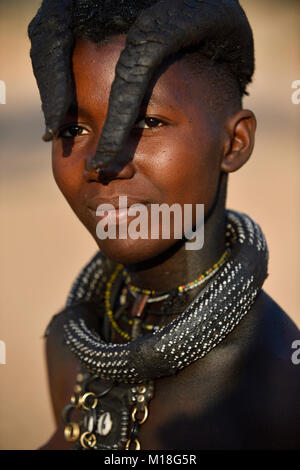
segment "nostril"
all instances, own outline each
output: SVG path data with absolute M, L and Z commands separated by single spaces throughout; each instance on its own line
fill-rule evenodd
M 109 167 L 101 167 L 103 168 L 98 168 L 95 170 L 98 174 L 98 181 L 104 184 L 108 184 L 110 181 L 115 179 L 118 178 L 118 177 L 120 173 L 120 168 L 114 167 L 115 168 Z
M 93 170 L 86 168 L 85 167 L 83 174 L 84 177 L 87 182 L 95 181 L 99 181 L 100 180 L 101 168 L 97 168 Z
M 98 167 L 94 168 L 90 168 L 87 164 L 84 170 L 84 177 L 87 182 L 100 182 L 104 184 L 108 184 L 110 180 L 114 179 L 117 173 L 112 171 L 108 168 L 102 168 Z
M 85 161 L 84 177 L 87 182 L 91 182 L 95 181 L 100 182 L 104 184 L 108 184 L 111 180 L 118 179 L 129 179 L 133 177 L 134 173 L 134 168 L 131 162 L 126 161 L 114 161 L 112 164 L 108 165 L 101 163 L 96 162 L 93 158 Z

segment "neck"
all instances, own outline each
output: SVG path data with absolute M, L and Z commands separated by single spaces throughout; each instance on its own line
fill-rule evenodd
M 227 179 L 225 174 L 221 175 L 219 187 L 213 206 L 205 218 L 204 237 L 204 247 L 200 250 L 186 250 L 184 242 L 181 240 L 164 253 L 152 259 L 145 262 L 126 266 L 127 271 L 130 272 L 131 282 L 138 287 L 158 291 L 170 290 L 178 286 L 194 280 L 212 266 L 221 256 L 225 249 L 225 206 Z

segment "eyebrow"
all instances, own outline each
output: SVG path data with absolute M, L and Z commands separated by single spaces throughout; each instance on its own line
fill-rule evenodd
M 141 108 L 151 106 L 161 106 L 165 108 L 173 109 L 174 110 L 175 108 L 176 107 L 169 102 L 164 101 L 160 98 L 156 97 L 158 96 L 154 94 L 156 93 L 146 93 L 141 105 Z
M 75 116 L 74 115 L 78 116 L 80 115 L 85 117 L 89 119 L 93 119 L 93 117 L 92 115 L 87 108 L 79 106 L 78 105 L 77 103 L 73 101 L 69 107 L 66 113 L 66 116 L 71 115 Z

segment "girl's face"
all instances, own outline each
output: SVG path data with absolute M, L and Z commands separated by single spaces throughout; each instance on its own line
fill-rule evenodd
M 117 160 L 104 171 L 105 179 L 98 181 L 90 174 L 85 171 L 86 162 L 94 156 L 106 117 L 111 86 L 114 79 L 115 66 L 125 43 L 125 36 L 116 36 L 107 43 L 97 45 L 86 40 L 77 41 L 73 56 L 73 67 L 76 90 L 76 101 L 69 111 L 53 143 L 53 171 L 56 182 L 75 213 L 93 236 L 102 252 L 111 259 L 126 264 L 137 263 L 159 255 L 179 240 L 171 239 L 113 239 L 99 240 L 96 234 L 96 227 L 99 220 L 95 211 L 101 203 L 112 203 L 115 207 L 119 196 L 127 196 L 129 206 L 135 203 L 145 204 L 149 210 L 151 204 L 181 204 L 204 204 L 206 214 L 213 205 L 218 186 L 223 148 L 223 128 L 221 120 L 207 103 L 208 85 L 200 76 L 188 73 L 184 59 L 177 61 L 157 72 L 152 82 L 138 120 Z

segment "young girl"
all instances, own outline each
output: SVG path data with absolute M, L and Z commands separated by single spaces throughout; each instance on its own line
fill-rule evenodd
M 53 171 L 56 182 L 75 213 L 97 242 L 99 251 L 78 277 L 69 295 L 66 308 L 53 318 L 46 332 L 49 377 L 57 430 L 43 449 L 206 449 L 295 448 L 299 445 L 297 427 L 299 420 L 299 375 L 291 359 L 291 345 L 300 333 L 286 314 L 261 289 L 267 274 L 268 251 L 261 228 L 249 216 L 225 210 L 227 176 L 245 164 L 253 151 L 256 122 L 254 114 L 242 108 L 242 97 L 254 71 L 253 35 L 246 17 L 237 0 L 167 0 L 121 1 L 45 0 L 29 27 L 33 67 L 40 91 L 46 123 L 45 139 L 53 142 Z M 198 205 L 204 205 L 204 243 L 202 249 L 190 249 L 186 236 L 177 237 L 178 228 L 186 235 L 184 219 L 175 225 L 176 210 L 185 213 L 187 205 L 192 205 L 191 228 L 202 230 L 195 212 Z M 158 222 L 159 236 L 153 236 L 153 208 L 162 205 L 174 211 L 169 236 L 164 236 L 165 222 L 163 218 Z M 143 212 L 146 229 L 140 237 L 133 236 L 128 228 L 135 218 L 130 209 L 137 205 Z M 107 236 L 99 236 L 99 222 L 111 226 Z M 120 236 L 126 220 L 126 235 Z

